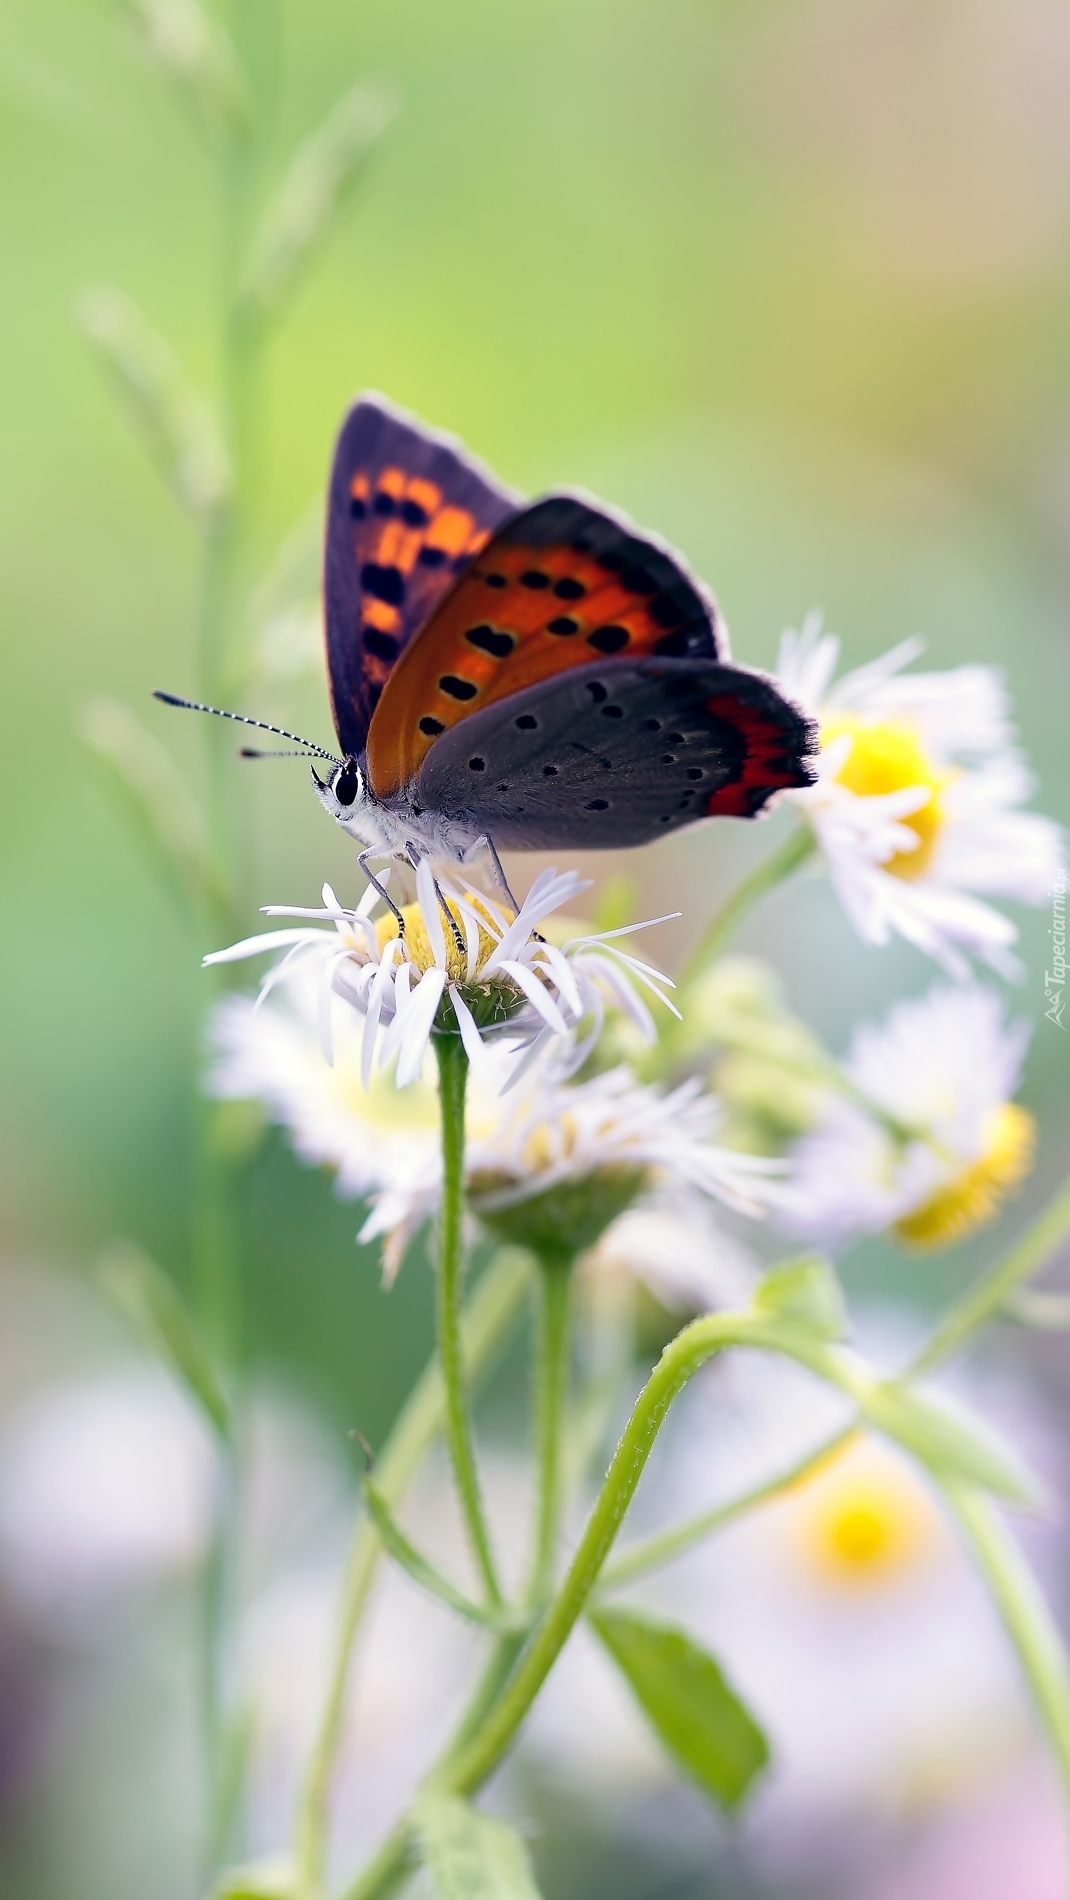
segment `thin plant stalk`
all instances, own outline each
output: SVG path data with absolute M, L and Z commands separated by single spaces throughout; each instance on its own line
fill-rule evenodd
M 697 978 L 705 967 L 721 952 L 740 922 L 760 897 L 786 879 L 816 852 L 816 842 L 812 831 L 807 824 L 798 824 L 772 853 L 755 867 L 737 886 L 708 923 L 686 959 L 677 981 L 681 988 Z
M 907 1370 L 906 1377 L 915 1378 L 928 1372 L 959 1350 L 984 1324 L 997 1316 L 1024 1281 L 1041 1268 L 1070 1235 L 1070 1183 L 1069 1179 L 1011 1247 L 944 1316 Z
M 977 1489 L 944 1481 L 941 1487 L 947 1504 L 986 1583 L 1013 1646 L 1059 1770 L 1065 1806 L 1070 1814 L 1070 1668 L 1059 1631 L 1036 1581 L 994 1503 Z
M 552 1588 L 560 1529 L 563 1494 L 563 1429 L 568 1383 L 572 1274 L 572 1255 L 543 1256 L 539 1259 L 537 1319 L 535 1337 L 535 1430 L 537 1454 L 538 1486 L 535 1540 L 529 1599 L 534 1606 L 542 1603 Z
M 225 702 L 226 684 L 232 673 L 239 621 L 240 552 L 248 543 L 251 527 L 250 480 L 255 420 L 262 403 L 260 337 L 238 336 L 241 278 L 264 154 L 264 132 L 270 104 L 262 48 L 274 32 L 275 0 L 233 0 L 230 26 L 248 89 L 249 117 L 222 128 L 215 152 L 220 225 L 217 324 L 220 402 L 231 470 L 231 489 L 221 508 L 204 527 L 197 648 L 199 693 L 211 703 Z M 238 1482 L 234 1444 L 225 1448 L 210 1547 L 206 1556 L 204 1702 L 209 1767 L 207 1850 L 216 1864 L 229 1855 L 234 1814 L 240 1800 L 240 1772 L 227 1679 Z M 239 1212 L 232 1169 L 213 1149 L 210 1117 L 202 1108 L 197 1119 L 193 1230 L 196 1281 L 202 1318 L 221 1360 L 233 1372 L 241 1353 Z M 224 899 L 204 921 L 212 932 L 229 935 L 242 911 L 242 869 L 249 855 L 242 847 L 233 790 L 232 743 L 222 721 L 206 720 L 208 831 L 214 874 L 212 885 Z
M 436 1032 L 433 1036 L 439 1072 L 443 1176 L 438 1235 L 437 1294 L 438 1347 L 446 1402 L 445 1436 L 469 1541 L 489 1605 L 499 1607 L 502 1601 L 479 1485 L 464 1376 L 460 1329 L 460 1318 L 464 1254 L 463 1220 L 464 1200 L 465 1105 L 468 1061 L 460 1035 Z
M 720 1505 L 697 1515 L 664 1532 L 653 1535 L 625 1550 L 615 1562 L 606 1566 L 600 1578 L 600 1591 L 618 1588 L 668 1564 L 702 1541 L 768 1502 L 773 1501 L 809 1476 L 855 1438 L 858 1428 L 853 1422 L 827 1438 L 788 1468 Z
M 325 1871 L 329 1796 L 340 1737 L 354 1645 L 382 1550 L 381 1540 L 373 1522 L 363 1514 L 354 1537 L 344 1575 L 341 1604 L 325 1698 L 299 1798 L 296 1823 L 297 1900 L 319 1900 Z M 528 1282 L 527 1257 L 505 1249 L 480 1280 L 463 1315 L 461 1331 L 464 1369 L 470 1382 L 485 1373 L 520 1312 Z M 379 1489 L 391 1505 L 398 1504 L 444 1422 L 446 1400 L 437 1356 L 432 1359 L 410 1395 L 374 1468 Z

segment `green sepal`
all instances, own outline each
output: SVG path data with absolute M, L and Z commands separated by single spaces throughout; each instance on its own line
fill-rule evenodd
M 489 1173 L 470 1177 L 468 1187 L 469 1206 L 484 1227 L 501 1239 L 529 1248 L 544 1260 L 571 1261 L 595 1245 L 608 1226 L 632 1205 L 649 1180 L 647 1169 L 615 1163 L 580 1179 L 562 1181 L 540 1194 L 496 1208 L 493 1201 L 516 1185 L 510 1178 Z
M 755 1308 L 763 1314 L 789 1321 L 820 1339 L 832 1341 L 842 1339 L 847 1331 L 847 1317 L 841 1288 L 833 1266 L 821 1256 L 808 1256 L 784 1263 L 766 1275 L 759 1286 L 754 1299 Z
M 498 1819 L 482 1813 L 456 1797 L 427 1792 L 417 1802 L 414 1813 L 422 1850 L 436 1900 L 540 1900 L 526 1845 L 515 1829 Z
M 660 1623 L 629 1609 L 601 1608 L 589 1614 L 590 1623 L 628 1681 L 649 1722 L 672 1757 L 720 1806 L 730 1811 L 737 1807 L 770 1757 L 764 1733 L 727 1682 L 716 1661 L 682 1629 Z

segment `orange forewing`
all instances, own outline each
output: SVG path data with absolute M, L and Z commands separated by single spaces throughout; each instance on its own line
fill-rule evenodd
M 569 543 L 535 547 L 495 540 L 452 589 L 396 664 L 373 717 L 368 737 L 367 766 L 370 787 L 378 798 L 388 797 L 414 778 L 435 738 L 469 714 L 553 675 L 600 658 L 647 656 L 666 640 L 666 627 L 652 616 L 647 599 L 626 587 L 591 555 L 578 552 Z

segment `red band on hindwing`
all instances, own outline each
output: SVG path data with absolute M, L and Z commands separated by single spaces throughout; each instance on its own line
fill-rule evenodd
M 708 711 L 739 732 L 744 739 L 745 749 L 738 775 L 711 795 L 705 806 L 706 815 L 751 817 L 777 789 L 800 786 L 797 732 L 776 716 L 770 707 L 756 704 L 732 693 L 713 696 L 707 703 Z

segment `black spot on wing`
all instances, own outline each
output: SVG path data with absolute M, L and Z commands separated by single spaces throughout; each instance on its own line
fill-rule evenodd
M 403 603 L 405 592 L 405 581 L 400 569 L 392 565 L 383 565 L 373 562 L 365 562 L 360 569 L 360 584 L 364 591 L 390 606 L 397 607 Z
M 440 677 L 438 684 L 439 690 L 448 696 L 460 701 L 467 701 L 472 699 L 478 694 L 478 687 L 474 682 L 453 674 L 447 674 Z
M 495 658 L 504 658 L 511 652 L 516 644 L 516 636 L 510 632 L 496 629 L 487 624 L 481 624 L 467 630 L 464 637 L 469 644 Z
M 395 636 L 376 628 L 366 626 L 363 630 L 364 645 L 368 652 L 387 663 L 392 663 L 398 658 L 399 646 Z

